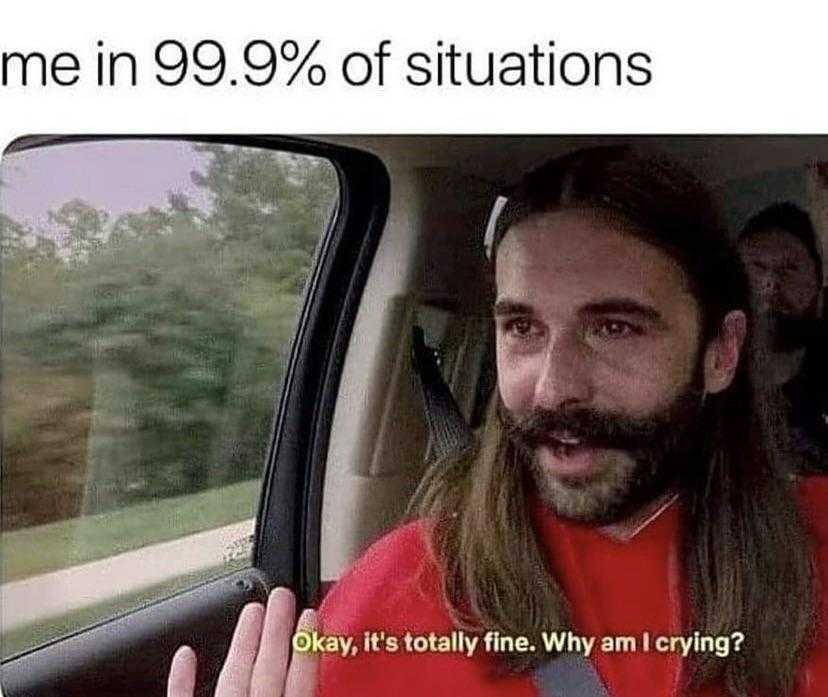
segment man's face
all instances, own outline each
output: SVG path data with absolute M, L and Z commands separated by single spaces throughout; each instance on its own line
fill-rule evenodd
M 495 305 L 498 387 L 507 430 L 523 445 L 541 497 L 562 515 L 586 521 L 616 520 L 631 499 L 645 497 L 667 480 L 664 469 L 675 463 L 665 462 L 675 449 L 677 433 L 699 418 L 700 313 L 681 269 L 667 254 L 633 236 L 603 214 L 589 210 L 567 210 L 534 217 L 509 229 L 498 250 L 496 268 L 497 301 Z
M 739 250 L 747 270 L 760 313 L 798 319 L 808 316 L 813 310 L 818 292 L 818 277 L 813 259 L 800 241 L 789 233 L 777 228 L 752 234 L 739 244 Z

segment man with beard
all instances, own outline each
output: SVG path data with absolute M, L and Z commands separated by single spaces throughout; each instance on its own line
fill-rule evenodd
M 781 390 L 782 408 L 787 417 L 788 432 L 781 445 L 790 457 L 792 467 L 799 470 L 825 472 L 828 466 L 828 379 L 826 375 L 824 330 L 819 317 L 819 300 L 822 287 L 822 261 L 814 228 L 807 213 L 792 203 L 779 203 L 768 207 L 751 218 L 740 233 L 739 250 L 750 278 L 759 317 L 760 328 L 768 354 L 765 371 L 767 380 Z
M 362 651 L 355 657 L 296 655 L 287 671 L 293 605 L 286 590 L 274 590 L 267 610 L 253 605 L 244 611 L 216 695 L 311 695 L 318 676 L 320 695 L 473 695 L 480 696 L 583 695 L 589 670 L 547 672 L 576 652 L 586 657 L 608 695 L 816 697 L 828 682 L 828 610 L 817 588 L 828 583 L 828 485 L 818 478 L 795 482 L 781 470 L 767 444 L 765 401 L 751 374 L 752 330 L 748 282 L 738 257 L 722 230 L 707 192 L 696 180 L 669 162 L 616 147 L 583 150 L 555 160 L 528 174 L 506 203 L 495 225 L 494 308 L 498 384 L 477 446 L 431 466 L 415 498 L 415 520 L 379 540 L 336 585 L 320 608 L 322 632 L 363 639 L 365 631 L 399 639 L 395 650 Z M 446 636 L 459 630 L 480 640 L 475 651 L 406 650 L 405 636 Z M 184 648 L 174 657 L 169 697 L 192 697 L 194 655 Z M 527 645 L 483 650 L 485 637 L 527 637 Z M 685 637 L 671 649 L 659 650 L 644 637 Z M 632 637 L 636 650 L 617 651 L 602 639 Z M 704 636 L 728 643 L 723 651 L 704 650 Z M 306 612 L 299 621 L 303 628 L 314 627 L 314 616 Z

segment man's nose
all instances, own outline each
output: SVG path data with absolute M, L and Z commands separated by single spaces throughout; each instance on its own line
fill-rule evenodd
M 588 349 L 577 337 L 564 334 L 549 342 L 535 385 L 533 406 L 549 410 L 553 410 L 563 406 L 571 406 L 590 403 L 593 395 L 593 387 Z
M 757 279 L 757 293 L 761 299 L 769 300 L 779 291 L 779 278 L 772 270 L 768 270 L 762 272 Z

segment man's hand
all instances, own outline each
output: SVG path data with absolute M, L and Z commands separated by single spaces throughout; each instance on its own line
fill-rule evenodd
M 312 654 L 297 653 L 289 663 L 295 604 L 294 596 L 287 588 L 278 588 L 270 593 L 266 609 L 259 603 L 252 603 L 245 606 L 240 614 L 231 644 L 216 686 L 215 697 L 313 697 L 316 686 L 317 658 Z M 167 697 L 194 697 L 197 657 L 189 646 L 181 646 L 173 657 L 168 680 Z M 310 631 L 316 627 L 316 613 L 312 610 L 304 610 L 296 629 Z

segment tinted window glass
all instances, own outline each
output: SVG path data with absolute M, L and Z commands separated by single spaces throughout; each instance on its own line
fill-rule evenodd
M 324 159 L 245 147 L 168 141 L 112 141 L 54 146 L 5 155 L 2 168 L 3 316 L 3 480 L 2 485 L 3 655 L 248 564 L 261 473 L 270 439 L 270 430 L 304 285 L 312 267 L 316 248 L 331 219 L 339 194 L 335 168 Z

